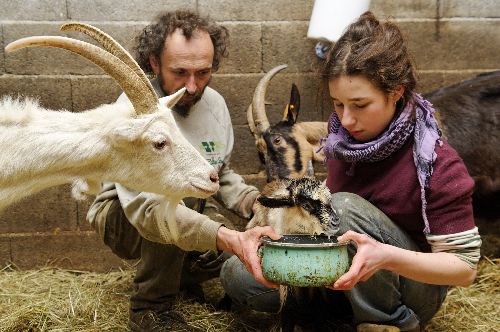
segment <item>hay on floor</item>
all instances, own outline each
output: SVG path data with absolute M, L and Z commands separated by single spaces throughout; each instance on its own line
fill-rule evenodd
M 480 263 L 476 280 L 472 286 L 466 288 L 462 287 L 452 287 L 449 291 L 446 299 L 439 311 L 428 325 L 425 331 L 447 332 L 452 331 L 475 331 L 479 332 L 488 331 L 500 331 L 500 258 L 491 260 L 487 258 L 483 258 Z
M 108 331 L 127 331 L 128 305 L 133 275 L 133 269 L 103 274 L 47 268 L 31 271 L 19 271 L 10 266 L 0 271 L 0 331 Z M 477 281 L 469 288 L 453 287 L 440 311 L 424 331 L 500 331 L 500 279 L 499 260 L 481 259 Z M 187 321 L 205 331 L 247 331 L 268 330 L 274 327 L 276 320 L 276 315 L 267 315 L 254 312 L 228 312 L 215 310 L 213 306 L 223 295 L 223 291 L 218 281 L 214 280 L 203 284 L 209 304 L 200 304 L 195 302 L 179 299 L 175 307 Z

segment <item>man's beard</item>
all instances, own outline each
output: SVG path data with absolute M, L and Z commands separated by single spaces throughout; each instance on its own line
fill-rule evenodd
M 200 100 L 205 90 L 208 85 L 209 81 L 201 91 L 197 91 L 195 94 L 190 94 L 186 91 L 183 97 L 177 103 L 172 109 L 181 116 L 185 118 L 188 117 L 192 107 Z M 164 82 L 161 76 L 162 75 L 158 75 L 158 81 L 159 85 L 163 90 Z M 170 93 L 166 91 L 163 91 L 167 96 L 179 90 L 179 89 Z M 190 100 L 184 100 L 186 96 Z

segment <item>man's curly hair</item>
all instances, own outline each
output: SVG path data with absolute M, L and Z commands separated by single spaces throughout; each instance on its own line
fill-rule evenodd
M 192 36 L 194 31 L 199 30 L 207 32 L 209 34 L 214 46 L 214 56 L 212 64 L 212 70 L 217 72 L 222 57 L 226 57 L 228 53 L 227 49 L 229 42 L 229 34 L 227 28 L 219 25 L 208 18 L 201 17 L 193 12 L 185 10 L 179 10 L 171 12 L 167 12 L 160 14 L 154 22 L 144 28 L 140 34 L 136 37 L 134 49 L 137 55 L 137 62 L 146 74 L 154 74 L 149 61 L 150 54 L 159 58 L 164 47 L 165 43 L 166 37 L 177 29 L 181 29 L 184 36 L 189 40 Z

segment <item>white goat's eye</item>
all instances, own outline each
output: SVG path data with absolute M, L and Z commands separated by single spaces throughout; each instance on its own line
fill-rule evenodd
M 158 150 L 162 150 L 167 146 L 168 142 L 166 139 L 164 139 L 157 141 L 153 142 L 153 144 L 154 148 Z

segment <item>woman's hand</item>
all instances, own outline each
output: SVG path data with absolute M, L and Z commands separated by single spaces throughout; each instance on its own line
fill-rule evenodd
M 255 278 L 259 282 L 268 287 L 278 288 L 279 286 L 266 280 L 262 274 L 261 259 L 257 254 L 260 244 L 260 238 L 263 236 L 268 236 L 275 241 L 281 237 L 269 226 L 263 227 L 259 227 L 257 226 L 243 232 L 234 231 L 224 227 L 220 227 L 217 236 L 217 245 L 218 249 L 233 253 L 243 262 L 246 268 Z
M 468 286 L 474 281 L 477 271 L 455 255 L 447 252 L 428 253 L 413 251 L 382 243 L 377 241 L 365 234 L 360 234 L 352 231 L 348 231 L 337 239 L 340 241 L 353 241 L 357 247 L 357 252 L 353 259 L 350 269 L 332 285 L 326 287 L 336 290 L 347 290 L 351 289 L 360 281 L 367 281 L 373 274 L 382 269 L 394 272 L 404 277 L 423 283 L 439 285 L 447 285 Z
M 365 234 L 361 234 L 352 231 L 348 231 L 338 238 L 338 242 L 349 241 L 353 241 L 357 248 L 357 253 L 353 258 L 351 266 L 348 272 L 343 275 L 332 285 L 326 287 L 335 290 L 350 290 L 360 281 L 366 281 L 385 264 L 387 257 L 385 254 L 385 245 L 377 241 Z

